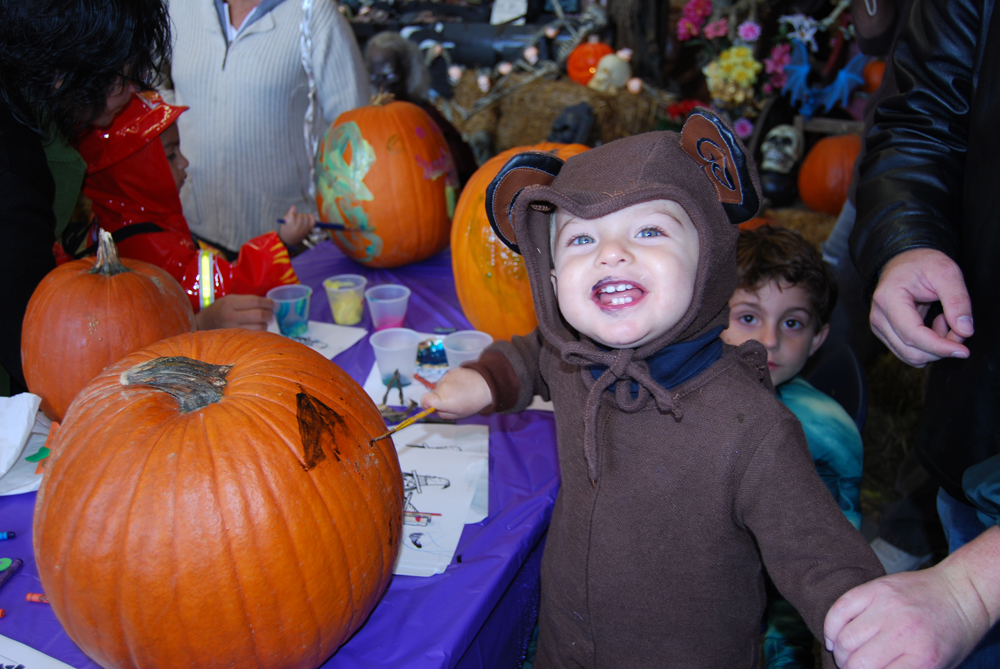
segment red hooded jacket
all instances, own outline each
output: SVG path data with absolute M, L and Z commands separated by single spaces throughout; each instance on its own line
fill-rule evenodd
M 79 138 L 76 148 L 88 165 L 82 193 L 90 199 L 97 227 L 115 234 L 120 256 L 146 261 L 165 269 L 182 285 L 196 312 L 226 294 L 252 294 L 262 296 L 272 287 L 298 282 L 286 248 L 275 231 L 252 239 L 241 247 L 236 261 L 231 263 L 218 251 L 204 244 L 196 244 L 183 215 L 179 197 L 166 155 L 159 137 L 187 107 L 167 105 L 155 91 L 136 95 L 109 128 L 92 128 Z

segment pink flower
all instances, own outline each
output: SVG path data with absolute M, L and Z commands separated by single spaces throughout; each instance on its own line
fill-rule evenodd
M 679 22 L 677 28 L 678 41 L 686 41 L 694 37 L 698 36 L 700 27 L 687 18 L 682 18 Z
M 723 18 L 706 25 L 703 31 L 705 37 L 709 39 L 726 36 L 728 32 L 728 18 Z
M 761 27 L 756 22 L 748 20 L 739 25 L 737 31 L 739 38 L 747 42 L 755 42 L 761 36 Z
M 711 0 L 690 0 L 685 5 L 683 9 L 683 15 L 699 25 L 704 22 L 705 19 L 712 14 L 713 8 Z
M 754 126 L 752 122 L 745 118 L 739 118 L 734 125 L 734 130 L 740 138 L 745 140 L 751 136 L 754 130 Z
M 774 46 L 771 51 L 770 57 L 764 59 L 765 73 L 784 75 L 784 67 L 791 63 L 790 44 L 785 43 Z

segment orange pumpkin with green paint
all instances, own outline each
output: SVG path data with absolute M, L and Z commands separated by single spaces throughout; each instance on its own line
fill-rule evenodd
M 373 268 L 392 268 L 425 259 L 443 250 L 448 244 L 451 220 L 457 195 L 458 182 L 453 160 L 446 141 L 438 127 L 425 111 L 415 104 L 392 100 L 391 96 L 376 98 L 370 105 L 343 112 L 326 131 L 319 146 L 316 165 L 317 207 L 324 221 L 345 224 L 346 230 L 332 232 L 333 240 L 344 253 L 360 263 Z
M 494 157 L 482 165 L 468 181 L 456 207 L 451 236 L 451 251 L 456 290 L 463 311 L 474 328 L 488 333 L 496 339 L 508 339 L 512 336 L 529 334 L 537 325 L 530 287 L 522 257 L 511 250 L 498 239 L 490 226 L 485 210 L 485 195 L 487 187 L 506 162 L 516 154 L 527 151 L 552 152 L 563 160 L 589 149 L 583 144 L 539 143 L 535 145 L 512 148 Z

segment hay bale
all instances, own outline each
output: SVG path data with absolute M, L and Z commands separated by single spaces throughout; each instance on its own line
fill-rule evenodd
M 636 95 L 623 91 L 615 95 L 605 95 L 565 78 L 550 80 L 540 79 L 526 83 L 532 76 L 527 73 L 514 73 L 509 76 L 505 84 L 510 93 L 466 119 L 456 116 L 452 122 L 466 137 L 479 130 L 485 130 L 492 136 L 497 153 L 510 148 L 546 141 L 554 121 L 566 107 L 582 102 L 589 104 L 595 112 L 595 123 L 590 137 L 603 143 L 654 129 L 658 105 L 658 101 L 646 92 Z M 486 96 L 477 86 L 475 72 L 466 72 L 455 87 L 455 102 L 466 110 L 471 110 L 476 101 Z
M 799 231 L 806 239 L 817 247 L 826 240 L 835 225 L 837 217 L 824 213 L 812 211 L 799 204 L 798 206 L 785 208 L 766 210 L 764 216 L 772 220 L 779 225 Z

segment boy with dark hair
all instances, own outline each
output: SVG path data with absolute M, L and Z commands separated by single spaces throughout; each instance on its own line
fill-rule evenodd
M 737 347 L 750 339 L 758 341 L 767 349 L 767 362 L 778 399 L 799 419 L 817 472 L 847 518 L 856 528 L 860 528 L 860 483 L 862 472 L 862 441 L 855 422 L 835 400 L 816 389 L 798 375 L 808 360 L 821 346 L 829 333 L 829 320 L 837 300 L 837 285 L 831 269 L 815 248 L 796 231 L 780 227 L 765 226 L 741 232 L 737 247 L 737 268 L 738 286 L 729 302 L 730 311 L 729 326 L 722 334 L 722 340 Z M 772 595 L 768 608 L 768 629 L 764 639 L 767 667 L 812 666 L 812 637 L 801 618 L 787 601 Z
M 692 112 L 682 133 L 654 132 L 618 140 L 562 161 L 544 152 L 520 154 L 507 163 L 487 189 L 486 208 L 498 237 L 524 258 L 540 326 L 531 335 L 493 343 L 477 361 L 451 371 L 422 400 L 448 418 L 482 411 L 523 411 L 537 394 L 554 402 L 562 484 L 553 514 L 542 565 L 540 627 L 535 667 L 756 667 L 765 599 L 763 567 L 819 634 L 826 610 L 843 590 L 883 572 L 872 551 L 840 513 L 816 475 L 798 421 L 775 399 L 761 345 L 726 346 L 718 336 L 728 322 L 728 300 L 735 286 L 736 224 L 755 216 L 761 202 L 755 169 L 732 130 L 709 110 Z M 826 653 L 824 666 L 834 667 L 832 655 Z

